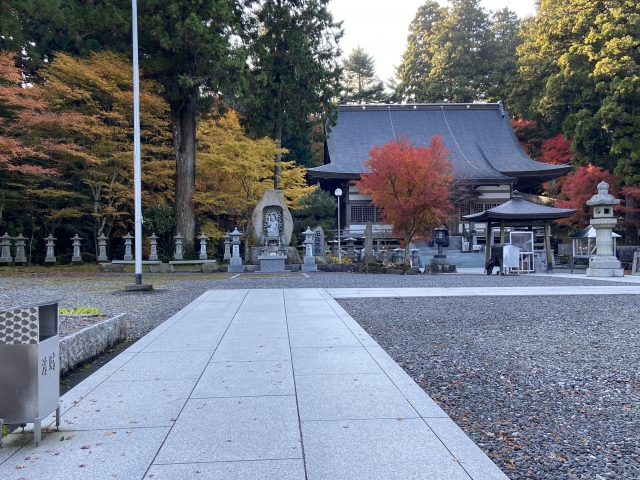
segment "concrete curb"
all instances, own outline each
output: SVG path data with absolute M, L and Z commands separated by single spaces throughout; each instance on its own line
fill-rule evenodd
M 126 340 L 127 330 L 127 321 L 126 314 L 121 314 L 112 318 L 85 328 L 66 337 L 60 340 L 60 375 L 61 377 L 75 368 L 97 357 L 103 353 L 108 349 Z

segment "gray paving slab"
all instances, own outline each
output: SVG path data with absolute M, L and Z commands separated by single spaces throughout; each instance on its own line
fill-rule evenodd
M 287 338 L 256 339 L 233 339 L 227 340 L 223 338 L 210 361 L 215 362 L 242 361 L 282 361 L 289 360 L 291 356 L 289 342 Z
M 196 379 L 184 380 L 160 380 L 119 382 L 109 381 L 102 383 L 69 410 L 63 417 L 66 426 L 83 430 L 92 429 L 144 428 L 151 427 L 171 427 L 180 413 L 196 383 Z
M 291 363 L 289 359 L 285 361 L 278 362 L 270 361 L 210 363 L 206 368 L 190 398 L 229 397 L 262 396 L 269 395 L 295 395 L 294 383 Z
M 376 374 L 318 375 L 296 375 L 296 387 L 301 421 L 314 420 L 322 420 L 398 418 L 418 418 L 418 414 L 398 389 L 384 373 Z
M 270 313 L 240 312 L 235 315 L 233 319 L 234 325 L 244 324 L 249 325 L 261 325 L 274 323 L 283 325 L 287 325 L 287 318 L 285 312 L 284 311 L 276 313 Z
M 408 480 L 469 480 L 470 477 L 435 435 L 421 419 L 375 419 L 369 420 L 315 421 L 302 421 L 302 428 L 305 451 L 305 462 L 309 480 L 349 480 L 356 479 L 379 480 L 397 479 Z
M 169 428 L 158 428 L 74 431 L 70 430 L 43 436 L 42 441 L 38 447 L 31 441 L 13 456 L 0 466 L 0 478 L 10 480 L 21 478 L 33 480 L 108 479 L 114 478 L 127 479 L 142 479 L 160 446 L 165 439 Z
M 295 396 L 268 396 L 264 397 L 248 397 L 193 399 L 188 402 L 159 452 L 154 464 L 168 464 L 172 463 L 280 459 L 302 458 L 302 452 Z
M 295 375 L 353 374 L 354 373 L 380 373 L 380 368 L 368 353 L 361 347 L 329 347 L 325 348 L 292 348 L 291 351 L 293 361 Z
M 202 350 L 212 353 L 219 343 L 224 334 L 224 330 L 218 331 L 201 331 L 196 335 L 191 331 L 185 331 L 179 327 L 167 335 L 163 335 L 153 341 L 141 351 L 145 353 L 154 352 L 169 352 L 192 351 Z
M 360 342 L 351 331 L 343 325 L 339 327 L 335 326 L 331 327 L 325 326 L 310 326 L 302 329 L 298 328 L 290 330 L 289 334 L 290 338 L 291 347 L 358 347 L 362 346 Z
M 323 315 L 321 316 L 293 316 L 289 314 L 287 316 L 287 324 L 290 332 L 295 329 L 304 329 L 312 327 L 344 328 L 344 322 L 338 317 L 334 315 L 330 316 Z
M 288 334 L 286 323 L 278 324 L 256 324 L 252 325 L 242 324 L 238 324 L 232 323 L 225 334 L 225 340 L 269 339 L 286 339 Z
M 189 479 L 200 480 L 207 479 L 211 480 L 216 479 L 224 480 L 231 479 L 254 480 L 306 480 L 303 459 L 288 459 L 284 460 L 242 461 L 206 463 L 189 463 L 162 465 L 152 465 L 148 472 L 147 479 L 152 475 L 153 480 L 178 480 Z
M 236 289 L 234 290 L 211 290 L 203 294 L 200 298 L 205 301 L 209 302 L 216 301 L 221 301 L 225 302 L 230 301 L 234 301 L 243 302 L 249 291 L 248 289 Z
M 182 351 L 179 355 L 172 352 L 151 352 L 147 353 L 143 352 L 139 353 L 123 366 L 115 371 L 110 378 L 111 381 L 151 380 L 164 379 L 180 379 L 199 378 L 206 366 L 213 352 L 213 348 L 211 352 L 203 351 Z

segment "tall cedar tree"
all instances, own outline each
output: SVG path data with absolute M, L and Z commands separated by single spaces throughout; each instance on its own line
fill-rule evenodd
M 398 234 L 402 234 L 405 244 L 405 263 L 408 264 L 410 259 L 410 244 L 413 240 L 426 237 L 427 229 L 439 226 L 447 219 L 452 206 L 449 200 L 449 186 L 454 178 L 450 172 L 452 167 L 447 158 L 449 153 L 442 143 L 440 136 L 435 136 L 428 147 L 412 145 L 406 138 L 390 141 L 381 146 L 373 147 L 369 153 L 370 159 L 364 163 L 369 170 L 361 173 L 361 178 L 355 185 L 362 193 L 373 196 L 373 204 L 381 209 L 383 222 L 391 224 Z
M 419 102 L 473 102 L 484 98 L 490 86 L 491 68 L 491 56 L 493 52 L 493 37 L 489 16 L 480 5 L 480 0 L 452 0 L 450 9 L 440 7 L 438 3 L 431 1 L 420 8 L 416 17 L 411 25 L 407 51 L 404 56 L 402 65 L 398 68 L 399 92 L 405 100 Z
M 341 71 L 338 61 L 340 53 L 337 43 L 342 35 L 340 25 L 335 23 L 327 7 L 329 0 L 262 0 L 252 9 L 253 21 L 250 50 L 251 86 L 241 108 L 245 125 L 258 137 L 268 136 L 277 142 L 277 152 L 275 156 L 274 188 L 280 188 L 281 178 L 282 136 L 309 135 L 314 125 L 323 123 L 328 119 L 330 123 L 335 122 L 335 109 L 331 102 L 338 96 Z
M 375 67 L 375 61 L 372 56 L 368 54 L 359 46 L 353 50 L 347 58 L 343 60 L 343 71 L 342 92 L 340 103 L 354 104 L 369 103 L 384 103 L 385 99 L 384 88 L 383 82 L 376 76 Z

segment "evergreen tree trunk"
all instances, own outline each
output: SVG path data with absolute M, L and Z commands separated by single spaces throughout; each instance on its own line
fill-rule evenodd
M 280 185 L 281 181 L 281 161 L 282 155 L 281 151 L 282 143 L 282 130 L 279 125 L 276 129 L 276 142 L 277 150 L 275 162 L 274 175 L 274 189 L 278 189 Z
M 193 195 L 195 191 L 195 162 L 197 119 L 197 93 L 194 92 L 180 102 L 171 103 L 171 122 L 173 137 L 173 143 L 176 161 L 175 198 L 175 214 L 176 232 L 184 236 L 183 244 L 185 249 L 190 250 L 194 248 L 195 228 L 195 208 L 193 202 Z

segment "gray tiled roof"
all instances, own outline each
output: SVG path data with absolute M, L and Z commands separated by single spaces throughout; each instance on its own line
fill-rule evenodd
M 328 164 L 308 170 L 311 175 L 319 177 L 356 177 L 365 169 L 364 164 L 372 147 L 402 136 L 407 137 L 413 144 L 428 145 L 432 137 L 439 134 L 450 153 L 449 160 L 453 165 L 455 178 L 479 181 L 508 183 L 516 181 L 514 177 L 530 176 L 554 178 L 565 174 L 571 167 L 546 164 L 532 160 L 521 148 L 513 132 L 508 117 L 498 104 L 410 104 L 406 105 L 356 105 L 339 107 L 338 123 L 329 134 L 327 141 Z
M 467 215 L 463 217 L 466 220 L 477 222 L 482 222 L 498 220 L 509 220 L 513 221 L 524 220 L 553 220 L 567 218 L 573 215 L 577 211 L 573 209 L 565 209 L 550 207 L 526 201 L 521 197 L 517 191 L 514 191 L 513 198 L 509 201 L 493 208 L 477 214 Z

